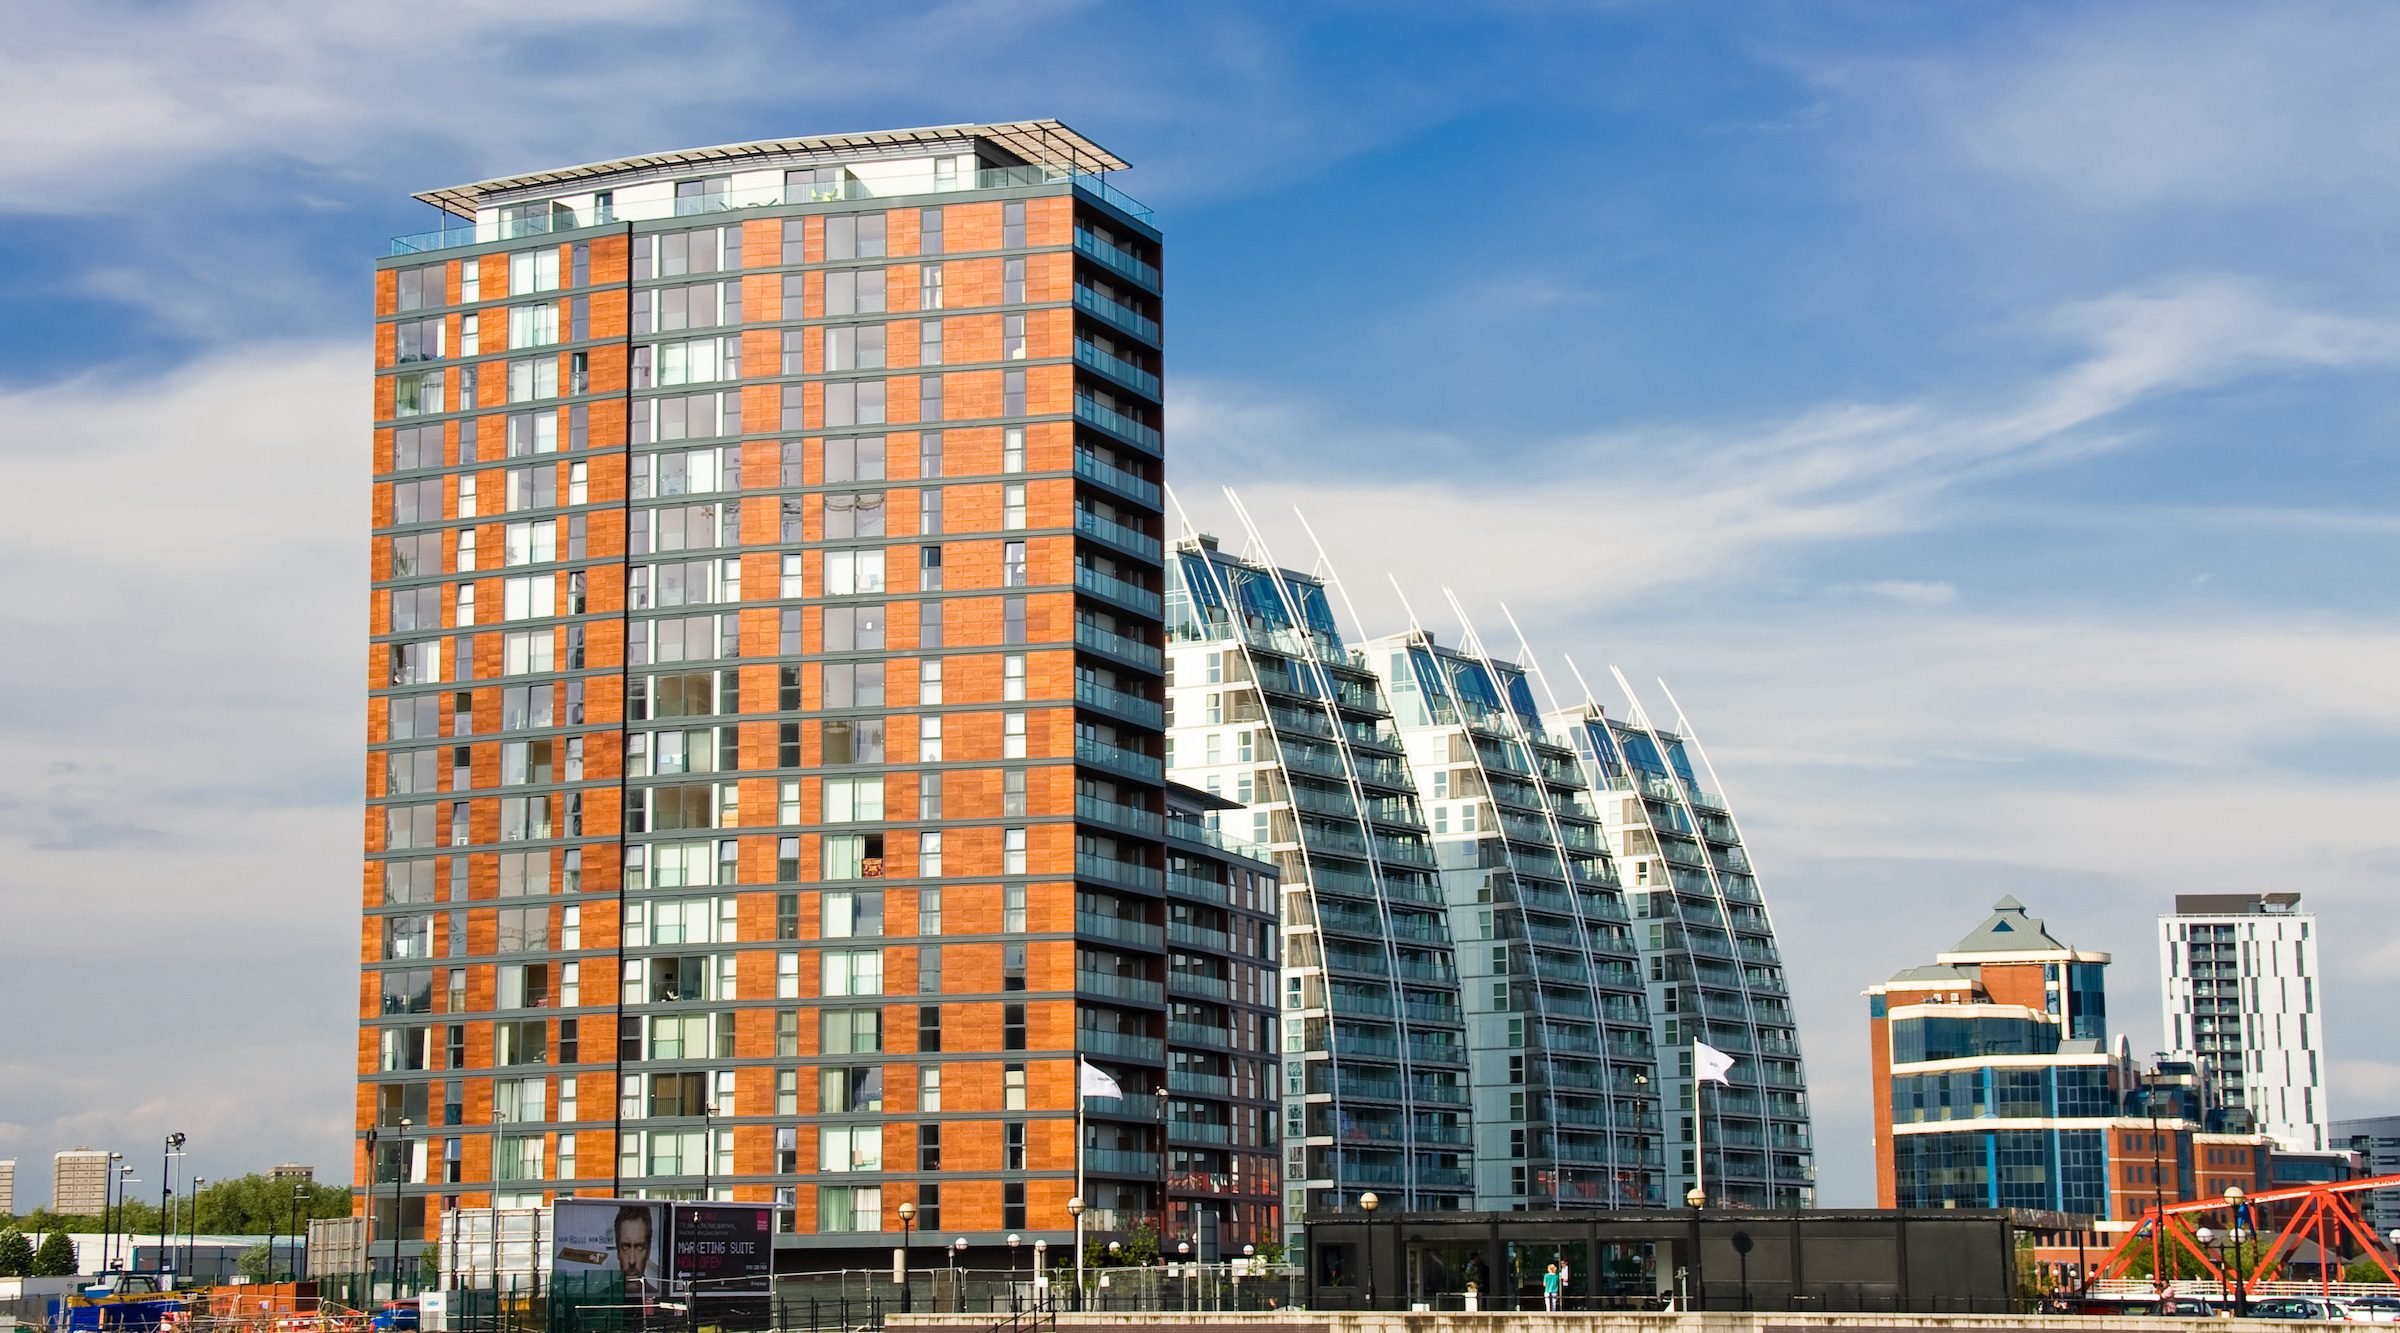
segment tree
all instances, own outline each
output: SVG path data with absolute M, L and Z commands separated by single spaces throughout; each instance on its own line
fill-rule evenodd
M 2382 1265 L 2374 1258 L 2364 1255 L 2347 1263 L 2340 1280 L 2349 1283 L 2389 1284 L 2391 1279 Z
M 2165 1244 L 2167 1274 L 2170 1280 L 2202 1278 L 2208 1274 L 2198 1259 L 2178 1244 L 2171 1234 Z M 2135 1248 L 2128 1254 L 2125 1275 L 2129 1279 L 2146 1280 L 2153 1276 L 2153 1251 L 2148 1237 L 2144 1236 L 2135 1242 Z
M 12 1227 L 0 1234 L 0 1276 L 17 1277 L 29 1275 L 35 1258 L 34 1246 L 22 1232 Z
M 255 1281 L 267 1281 L 273 1260 L 272 1253 L 266 1244 L 262 1243 L 251 1247 L 243 1253 L 238 1261 L 238 1273 Z
M 76 1273 L 78 1265 L 74 1247 L 66 1232 L 61 1230 L 51 1230 L 35 1252 L 29 1270 L 30 1276 L 70 1276 Z
M 197 1203 L 197 1230 L 205 1233 L 259 1235 L 272 1231 L 283 1235 L 293 1232 L 294 1195 L 298 1193 L 301 1219 L 351 1216 L 352 1190 L 301 1181 L 279 1180 L 255 1173 L 238 1178 L 214 1183 L 202 1190 Z
M 1281 1240 L 1270 1240 L 1256 1246 L 1256 1259 L 1267 1271 L 1279 1271 L 1284 1267 L 1286 1259 L 1285 1246 Z

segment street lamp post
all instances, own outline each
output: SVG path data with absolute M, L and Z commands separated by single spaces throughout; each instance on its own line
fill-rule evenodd
M 704 1102 L 701 1108 L 704 1122 L 703 1147 L 703 1201 L 711 1197 L 713 1185 L 713 1119 L 716 1113 L 714 1102 Z
M 401 1241 L 405 1228 L 403 1210 L 402 1187 L 408 1167 L 408 1131 L 413 1125 L 412 1118 L 404 1117 L 399 1122 L 399 1151 L 396 1159 L 393 1186 L 395 1218 L 393 1229 L 393 1297 L 399 1297 L 401 1282 Z
M 303 1233 L 302 1228 L 303 1218 L 302 1201 L 306 1187 L 295 1184 L 292 1191 L 291 1204 L 292 1238 L 295 1244 L 301 1244 Z M 292 1270 L 293 1281 L 298 1281 L 302 1275 L 300 1269 L 305 1263 L 306 1251 L 304 1247 L 300 1251 L 300 1258 L 295 1264 Z
M 379 1127 L 370 1125 L 366 1132 L 367 1162 L 364 1177 L 369 1193 L 369 1206 L 366 1212 L 367 1233 L 366 1238 L 366 1255 L 369 1264 L 368 1279 L 368 1289 L 371 1295 L 375 1270 L 375 1251 L 373 1192 L 374 1174 L 378 1168 L 379 1156 L 378 1149 L 380 1140 Z
M 1376 1286 L 1374 1278 L 1374 1244 L 1373 1217 L 1380 1203 L 1379 1195 L 1372 1191 L 1367 1191 L 1361 1195 L 1359 1203 L 1366 1216 L 1364 1250 L 1364 1269 L 1367 1308 L 1372 1309 L 1376 1307 Z
M 1016 1257 L 1023 1238 L 1020 1234 L 1012 1232 L 1005 1238 L 1009 1249 L 1009 1284 L 1011 1288 L 1012 1312 L 1018 1309 L 1020 1294 L 1016 1278 Z
M 2250 1236 L 2247 1214 L 2246 1194 L 2239 1186 L 2227 1188 L 2225 1198 L 2231 1210 L 2231 1237 L 2234 1248 L 2234 1296 L 2237 1318 L 2247 1317 L 2247 1242 Z
M 195 1271 L 196 1255 L 197 1207 L 201 1191 L 206 1181 L 203 1177 L 194 1176 L 191 1182 L 191 1198 L 186 1220 L 186 1239 L 184 1270 L 188 1275 Z
M 1083 1217 L 1086 1207 L 1081 1195 L 1070 1197 L 1066 1205 L 1073 1222 L 1075 1254 L 1075 1309 L 1079 1311 L 1083 1308 L 1084 1294 L 1085 1270 Z
M 1682 1267 L 1688 1278 L 1683 1303 L 1689 1308 L 1697 1308 L 1705 1304 L 1703 1277 L 1699 1262 L 1701 1211 L 1706 1202 L 1705 1188 L 1695 1184 L 1685 1195 L 1689 1221 L 1689 1253 Z
M 1184 1309 L 1189 1313 L 1193 1306 L 1192 1270 L 1194 1266 L 1190 1263 L 1191 1247 L 1189 1241 L 1180 1241 L 1177 1246 L 1178 1263 L 1181 1270 Z
M 966 1251 L 968 1243 L 964 1237 L 955 1237 L 950 1249 L 950 1266 L 953 1278 L 954 1298 L 954 1305 L 958 1312 L 964 1313 L 964 1295 L 963 1280 L 960 1275 L 959 1261 Z
M 1244 1272 L 1252 1269 L 1255 1262 L 1256 1245 L 1246 1243 L 1242 1248 L 1241 1258 L 1232 1266 L 1233 1303 L 1238 1312 L 1242 1307 L 1240 1293 L 1240 1279 Z
M 131 1173 L 134 1169 L 129 1162 L 118 1167 L 120 1183 L 117 1192 L 117 1215 L 118 1229 L 125 1238 L 125 1256 L 120 1265 L 121 1270 L 131 1270 L 133 1261 L 133 1250 L 129 1211 L 130 1189 L 132 1184 L 137 1183 Z
M 104 1273 L 114 1266 L 119 1207 L 118 1201 L 121 1191 L 118 1187 L 123 1168 L 118 1165 L 122 1160 L 122 1153 L 110 1152 L 108 1170 L 104 1176 L 104 1225 L 105 1235 L 101 1268 Z
M 913 1202 L 902 1202 L 896 1211 L 903 1224 L 903 1235 L 898 1272 L 901 1282 L 901 1312 L 912 1313 L 912 1300 L 908 1269 L 911 1232 L 917 1209 Z
M 162 1273 L 172 1270 L 172 1249 L 167 1240 L 167 1220 L 169 1213 L 172 1157 L 180 1153 L 186 1141 L 186 1136 L 179 1132 L 165 1136 L 162 1157 L 161 1199 L 159 1227 L 160 1248 L 159 1267 Z

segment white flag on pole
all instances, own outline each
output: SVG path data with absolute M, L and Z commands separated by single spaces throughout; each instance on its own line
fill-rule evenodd
M 1114 1078 L 1086 1061 L 1079 1058 L 1079 1095 L 1085 1097 L 1101 1096 L 1114 1098 L 1124 1096 L 1121 1087 Z
M 1729 1085 L 1728 1075 L 1735 1062 L 1735 1057 L 1703 1042 L 1694 1042 L 1695 1080 Z

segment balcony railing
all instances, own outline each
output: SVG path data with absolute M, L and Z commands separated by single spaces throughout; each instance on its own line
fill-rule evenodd
M 1074 249 L 1079 253 L 1088 256 L 1115 272 L 1133 280 L 1154 292 L 1161 290 L 1162 282 L 1159 269 L 1138 257 L 1107 242 L 1086 228 L 1078 227 L 1074 234 Z
M 1162 449 L 1162 436 L 1158 429 L 1132 416 L 1112 409 L 1091 398 L 1079 394 L 1075 399 L 1074 412 L 1077 419 L 1106 431 L 1115 436 L 1155 453 Z
M 1084 680 L 1078 680 L 1076 692 L 1077 701 L 1150 727 L 1159 727 L 1163 721 L 1163 707 L 1160 703 Z
M 1162 594 L 1125 579 L 1102 573 L 1079 563 L 1075 569 L 1075 580 L 1078 588 L 1145 615 L 1155 617 L 1162 613 Z
M 1075 471 L 1077 475 L 1093 481 L 1123 496 L 1137 500 L 1152 508 L 1158 507 L 1162 502 L 1162 492 L 1157 484 L 1146 480 L 1131 472 L 1103 461 L 1085 450 L 1078 449 L 1075 456 Z
M 1131 306 L 1102 295 L 1093 289 L 1079 284 L 1074 288 L 1073 305 L 1118 329 L 1157 346 L 1161 341 L 1159 323 Z
M 1017 188 L 1067 182 L 1079 191 L 1102 200 L 1146 224 L 1153 219 L 1152 211 L 1097 175 L 1039 166 L 982 169 L 969 176 L 946 178 L 927 173 L 871 179 L 848 177 L 837 183 L 771 187 L 641 203 L 625 202 L 606 209 L 573 210 L 557 206 L 541 217 L 448 225 L 439 230 L 394 237 L 389 253 L 398 256 L 554 233 L 607 224 L 831 202 Z M 1136 270 L 1126 270 L 1094 253 L 1102 263 L 1141 282 L 1139 269 L 1151 267 L 1125 255 Z M 1158 286 L 1154 268 L 1148 286 Z M 1086 249 L 1079 232 L 1077 249 Z
M 1078 645 L 1156 673 L 1163 667 L 1163 653 L 1160 649 L 1131 638 L 1079 621 L 1076 626 L 1076 641 Z
M 1159 377 L 1130 361 L 1102 351 L 1093 344 L 1078 339 L 1074 345 L 1074 358 L 1076 362 L 1154 400 L 1161 400 L 1163 393 Z
M 1163 761 L 1158 757 L 1080 736 L 1076 740 L 1076 756 L 1079 761 L 1090 763 L 1152 782 L 1163 781 Z M 1157 836 L 1158 830 L 1153 827 L 1149 836 Z
M 1124 551 L 1154 562 L 1163 560 L 1163 544 L 1161 539 L 1138 529 L 1100 516 L 1078 506 L 1075 512 L 1077 530 Z

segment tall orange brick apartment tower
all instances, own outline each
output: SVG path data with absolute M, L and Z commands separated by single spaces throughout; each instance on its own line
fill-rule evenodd
M 1268 868 L 1171 813 L 1161 767 L 1160 237 L 1147 212 L 1104 180 L 1124 162 L 1055 120 L 765 141 L 536 172 L 420 195 L 452 216 L 444 231 L 400 239 L 377 269 L 372 618 L 357 1133 L 378 1266 L 411 1264 L 445 1209 L 533 1207 L 565 1194 L 772 1202 L 784 1268 L 882 1265 L 908 1223 L 925 1254 L 964 1237 L 970 1262 L 1002 1263 L 1012 1234 L 1065 1247 L 1078 1186 L 1099 1235 L 1157 1219 L 1232 1246 L 1274 1237 L 1273 888 Z M 1124 1094 L 1088 1099 L 1085 1148 L 1075 1144 L 1079 1050 Z

